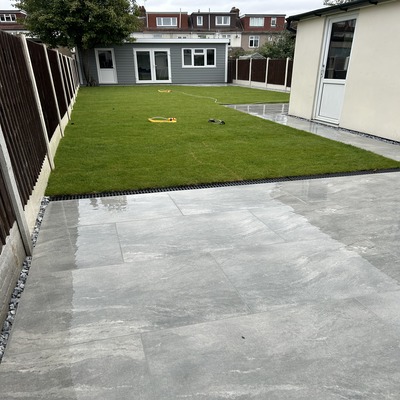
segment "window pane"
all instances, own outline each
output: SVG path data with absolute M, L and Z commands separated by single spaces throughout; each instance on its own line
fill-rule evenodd
M 346 79 L 354 32 L 355 29 L 356 19 L 343 21 L 332 24 L 332 28 L 325 74 L 325 79 Z
M 155 60 L 156 80 L 168 80 L 169 78 L 168 63 L 168 53 L 165 51 L 155 51 L 154 54 Z
M 216 16 L 216 25 L 229 25 L 230 23 L 230 17 L 228 16 Z
M 204 63 L 204 56 L 203 54 L 199 55 L 195 54 L 194 57 L 194 65 L 197 66 L 202 66 L 206 65 Z
M 99 51 L 98 53 L 99 65 L 101 69 L 112 69 L 113 67 L 112 52 L 110 51 Z
M 259 36 L 250 36 L 249 39 L 249 47 L 250 47 L 254 48 L 259 47 Z
M 250 18 L 250 26 L 257 27 L 263 27 L 264 25 L 264 18 L 258 17 L 254 17 Z
M 138 67 L 139 80 L 152 80 L 151 71 L 150 52 L 148 51 L 137 51 L 136 54 L 137 63 Z
M 190 66 L 191 64 L 192 66 L 192 53 L 190 49 L 184 49 L 184 65 Z
M 215 53 L 214 49 L 207 49 L 207 65 L 215 65 Z
M 156 21 L 157 26 L 177 26 L 177 18 L 175 17 L 158 17 L 157 16 Z

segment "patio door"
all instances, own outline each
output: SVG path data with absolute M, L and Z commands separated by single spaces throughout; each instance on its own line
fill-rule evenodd
M 134 50 L 136 65 L 135 64 L 136 79 L 137 83 L 171 83 L 170 62 L 169 63 L 170 57 L 169 49 L 144 49 L 142 50 Z
M 339 123 L 344 98 L 346 79 L 349 66 L 352 46 L 356 23 L 356 18 L 354 16 L 345 18 L 330 20 L 327 31 L 325 45 L 325 50 L 322 61 L 318 96 L 316 104 L 315 118 L 327 122 L 335 124 Z
M 98 84 L 114 84 L 118 83 L 117 80 L 116 66 L 115 62 L 114 49 L 95 49 L 96 62 L 98 74 Z

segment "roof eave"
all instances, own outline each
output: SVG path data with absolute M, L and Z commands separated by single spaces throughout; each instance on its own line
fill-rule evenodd
M 356 9 L 362 7 L 373 5 L 376 5 L 380 3 L 388 1 L 393 1 L 391 0 L 355 0 L 350 2 L 341 4 L 322 8 L 314 10 L 304 13 L 290 16 L 286 19 L 289 25 L 293 21 L 298 21 L 309 18 L 316 17 L 322 17 L 322 16 L 343 11 L 347 12 L 349 10 Z

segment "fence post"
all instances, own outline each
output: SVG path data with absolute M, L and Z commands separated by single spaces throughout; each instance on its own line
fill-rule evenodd
M 59 122 L 59 126 L 61 135 L 63 138 L 64 134 L 62 128 L 62 123 L 61 116 L 59 110 L 59 106 L 56 93 L 53 77 L 47 51 L 47 48 L 45 44 L 43 44 L 43 49 L 45 54 L 46 64 L 49 71 L 50 81 L 54 99 L 56 105 L 56 109 Z
M 252 58 L 250 58 L 249 67 L 249 85 L 251 88 L 252 84 Z
M 236 58 L 236 68 L 235 75 L 235 79 L 238 80 L 238 74 L 239 60 L 240 59 Z
M 267 88 L 268 85 L 268 80 L 269 64 L 270 59 L 268 56 L 266 64 L 266 69 L 265 82 Z
M 48 136 L 41 104 L 33 69 L 29 53 L 29 51 L 25 35 L 21 33 L 20 38 L 22 42 L 24 54 L 28 70 L 30 77 L 35 99 L 36 107 L 38 111 L 41 124 L 42 128 L 42 132 L 45 140 L 47 152 L 47 156 L 50 167 L 52 170 L 55 168 L 54 164 L 54 160 L 51 151 Z
M 288 68 L 290 59 L 288 56 L 286 59 L 285 77 L 285 90 L 287 90 L 287 86 L 288 72 Z
M 10 197 L 11 203 L 16 219 L 25 251 L 27 256 L 32 256 L 32 244 L 28 224 L 24 212 L 20 195 L 18 189 L 10 158 L 1 126 L 0 127 L 0 167 L 3 172 L 4 182 L 8 193 Z

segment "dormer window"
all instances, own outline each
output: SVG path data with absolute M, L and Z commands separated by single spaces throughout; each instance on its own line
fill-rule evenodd
M 177 25 L 177 17 L 157 17 L 156 20 L 157 26 L 162 27 L 176 27 Z
M 221 26 L 229 26 L 230 24 L 230 16 L 216 16 L 215 19 L 215 24 Z
M 0 22 L 15 22 L 16 20 L 16 15 L 14 14 L 0 14 Z
M 250 20 L 250 26 L 253 27 L 264 27 L 264 18 L 262 17 L 251 17 Z
M 197 26 L 203 26 L 203 16 L 197 16 Z

